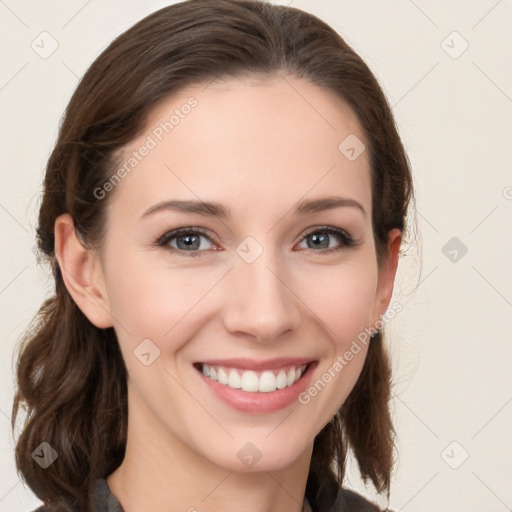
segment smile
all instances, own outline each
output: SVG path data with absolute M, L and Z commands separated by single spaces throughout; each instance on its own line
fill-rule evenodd
M 304 373 L 307 367 L 307 364 L 291 366 L 275 370 L 256 371 L 201 364 L 200 369 L 205 377 L 234 389 L 241 389 L 247 392 L 272 392 L 292 386 L 297 382 Z
M 297 396 L 309 385 L 319 361 L 313 358 L 299 357 L 280 357 L 275 359 L 259 360 L 245 358 L 215 359 L 193 363 L 197 375 L 204 384 L 209 396 L 215 397 L 232 408 L 245 413 L 258 414 L 266 414 L 276 412 L 297 404 Z

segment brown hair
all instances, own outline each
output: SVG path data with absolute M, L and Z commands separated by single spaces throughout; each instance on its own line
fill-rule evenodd
M 189 85 L 244 75 L 268 76 L 283 71 L 307 79 L 345 101 L 357 115 L 363 129 L 370 158 L 372 179 L 373 227 L 379 264 L 385 259 L 388 235 L 392 228 L 404 229 L 412 187 L 409 165 L 386 98 L 369 68 L 332 28 L 316 17 L 297 9 L 248 0 L 188 0 L 154 12 L 115 39 L 92 64 L 80 82 L 66 110 L 55 146 L 47 164 L 37 232 L 39 249 L 51 265 L 55 282 L 55 295 L 44 302 L 24 338 L 17 361 L 17 388 L 13 406 L 12 429 L 20 407 L 28 413 L 16 446 L 16 464 L 26 482 L 38 497 L 51 505 L 61 498 L 71 505 L 89 510 L 89 489 L 96 478 L 106 478 L 123 461 L 127 430 L 127 372 L 113 328 L 99 329 L 89 322 L 67 292 L 54 252 L 54 222 L 60 214 L 69 213 L 86 245 L 100 244 L 108 202 L 95 197 L 94 190 L 102 186 L 116 167 L 116 153 L 143 130 L 149 113 L 157 103 Z M 372 339 L 361 375 L 342 408 L 316 437 L 306 492 L 314 508 L 324 505 L 320 500 L 331 501 L 343 479 L 348 448 L 353 450 L 364 480 L 370 480 L 380 493 L 389 491 L 393 457 L 393 429 L 389 408 L 391 373 L 380 332 Z M 45 440 L 60 455 L 47 470 L 39 466 L 30 455 Z

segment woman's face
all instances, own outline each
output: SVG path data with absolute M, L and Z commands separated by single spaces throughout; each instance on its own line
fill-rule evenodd
M 109 202 L 105 241 L 100 255 L 104 309 L 117 334 L 128 372 L 130 436 L 139 436 L 156 457 L 170 456 L 180 449 L 233 471 L 281 469 L 312 449 L 313 439 L 336 412 L 356 382 L 368 348 L 359 341 L 357 352 L 352 342 L 379 319 L 388 306 L 392 284 L 391 270 L 378 270 L 372 226 L 370 163 L 358 119 L 340 100 L 305 80 L 289 76 L 257 82 L 244 79 L 187 88 L 159 105 L 151 114 L 145 131 L 123 151 L 115 179 L 96 193 Z

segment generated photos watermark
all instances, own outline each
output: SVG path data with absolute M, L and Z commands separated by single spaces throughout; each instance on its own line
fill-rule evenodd
M 193 97 L 189 97 L 187 102 L 176 108 L 168 120 L 162 122 L 152 130 L 151 134 L 147 136 L 143 144 L 129 156 L 121 166 L 104 182 L 102 186 L 94 189 L 93 194 L 97 200 L 101 200 L 119 184 L 153 149 L 157 147 L 160 142 L 179 125 L 186 116 L 190 114 L 193 108 L 197 107 L 198 101 Z
M 364 329 L 352 342 L 350 348 L 338 356 L 334 362 L 310 387 L 298 395 L 298 400 L 302 405 L 306 405 L 326 387 L 335 377 L 339 373 L 343 370 L 356 355 L 360 353 L 363 347 L 368 345 L 372 337 L 376 334 L 399 313 L 403 310 L 403 306 L 400 302 L 396 301 L 388 309 L 373 326 Z

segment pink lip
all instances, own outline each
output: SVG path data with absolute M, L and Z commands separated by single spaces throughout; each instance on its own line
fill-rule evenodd
M 308 366 L 305 372 L 298 381 L 289 387 L 271 392 L 247 392 L 240 389 L 234 389 L 213 380 L 203 375 L 197 367 L 198 374 L 201 379 L 218 398 L 226 404 L 237 410 L 248 413 L 258 413 L 262 414 L 275 412 L 285 408 L 297 401 L 298 395 L 304 391 L 310 383 L 313 372 L 319 362 L 315 361 Z M 226 366 L 227 361 L 216 360 L 216 362 L 209 362 L 204 364 L 217 364 L 220 366 Z M 303 359 L 281 359 L 279 364 L 283 365 L 283 361 L 307 361 Z M 260 365 L 264 363 L 259 363 L 259 369 L 273 368 L 276 366 L 269 366 L 267 360 L 265 368 Z M 231 362 L 236 361 L 238 369 L 241 361 L 249 361 L 237 359 L 238 360 L 228 360 Z M 272 365 L 274 365 L 277 360 L 273 360 Z M 299 363 L 295 362 L 291 365 Z
M 221 366 L 231 368 L 235 368 L 243 370 L 262 371 L 267 370 L 278 369 L 290 366 L 299 366 L 313 362 L 315 360 L 311 358 L 290 358 L 282 357 L 261 361 L 245 358 L 220 359 L 206 360 L 195 364 L 206 364 L 210 366 Z

